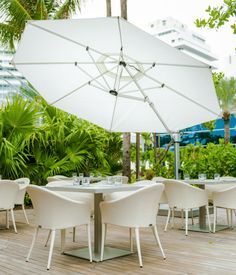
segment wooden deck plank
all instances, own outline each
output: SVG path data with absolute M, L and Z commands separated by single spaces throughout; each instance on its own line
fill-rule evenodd
M 54 275 L 65 274 L 72 275 L 77 274 L 81 275 L 90 274 L 94 275 L 115 274 L 166 274 L 170 275 L 189 274 L 220 274 L 236 274 L 236 229 L 230 229 L 218 232 L 215 234 L 207 233 L 189 232 L 189 236 L 185 237 L 184 232 L 178 229 L 180 226 L 180 219 L 176 219 L 177 224 L 175 229 L 170 229 L 166 232 L 163 231 L 165 221 L 165 217 L 157 216 L 159 234 L 167 259 L 164 261 L 150 229 L 142 229 L 140 233 L 141 239 L 141 245 L 144 268 L 139 268 L 137 252 L 131 255 L 110 260 L 99 263 L 90 263 L 85 260 L 61 254 L 60 247 L 60 233 L 57 234 L 56 238 L 51 267 L 50 271 L 46 271 L 46 267 L 49 247 L 44 247 L 48 232 L 41 229 L 29 263 L 25 262 L 26 256 L 33 236 L 34 228 L 24 223 L 24 218 L 21 210 L 16 210 L 16 217 L 18 234 L 15 234 L 12 227 L 8 230 L 4 228 L 5 218 L 5 214 L 0 212 L 0 274 L 46 274 Z M 114 247 L 126 249 L 129 247 L 129 235 L 127 229 L 109 225 L 106 244 Z M 76 242 L 72 243 L 72 229 L 67 231 L 66 242 L 66 248 L 69 250 L 87 245 L 86 232 L 85 227 L 81 227 L 77 230 Z M 30 221 L 33 222 L 34 217 L 32 209 L 27 210 Z M 222 223 L 226 223 L 225 213 L 222 211 L 219 219 Z

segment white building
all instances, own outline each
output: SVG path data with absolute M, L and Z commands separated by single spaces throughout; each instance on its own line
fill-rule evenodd
M 236 78 L 236 55 L 230 55 L 220 60 L 219 65 L 220 71 L 224 72 L 225 76 L 229 78 L 229 77 L 233 77 Z
M 23 85 L 27 85 L 27 81 L 25 79 L 10 63 L 13 57 L 13 53 L 11 51 L 7 50 L 0 46 L 0 102 L 6 100 L 6 97 L 10 97 L 20 92 L 20 87 Z
M 217 60 L 217 57 L 211 53 L 210 48 L 207 44 L 205 39 L 203 36 L 188 29 L 188 27 L 182 23 L 172 18 L 169 17 L 161 20 L 157 20 L 153 22 L 149 23 L 148 32 L 155 36 L 174 47 L 195 58 L 209 65 L 213 65 L 213 62 Z

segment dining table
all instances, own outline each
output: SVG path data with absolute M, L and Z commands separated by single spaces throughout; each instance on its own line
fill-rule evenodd
M 56 191 L 77 192 L 90 193 L 94 194 L 94 236 L 93 257 L 93 261 L 98 262 L 100 261 L 101 248 L 102 228 L 102 224 L 100 206 L 100 202 L 103 201 L 104 195 L 109 193 L 127 191 L 134 191 L 139 189 L 143 187 L 142 185 L 130 184 L 122 184 L 118 185 L 114 184 L 109 184 L 105 181 L 96 183 L 87 185 L 88 186 L 82 185 L 72 185 L 74 184 L 63 186 L 46 186 L 47 189 Z M 104 251 L 104 255 L 103 260 L 106 260 L 122 256 L 128 255 L 134 253 L 129 250 L 120 249 L 112 247 L 105 246 Z M 64 254 L 74 256 L 85 259 L 89 259 L 89 252 L 87 247 L 64 252 Z

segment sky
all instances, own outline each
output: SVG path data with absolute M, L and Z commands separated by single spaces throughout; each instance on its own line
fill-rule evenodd
M 144 0 L 146 1 L 138 0 L 127 0 L 128 6 L 128 21 L 141 28 L 147 30 L 148 23 L 149 23 L 158 19 L 162 19 L 167 17 L 171 17 L 187 25 L 189 29 L 203 35 L 211 49 L 211 52 L 217 56 L 221 60 L 231 55 L 235 54 L 236 42 L 236 35 L 233 35 L 232 31 L 228 25 L 224 26 L 220 30 L 215 30 L 203 28 L 197 28 L 193 22 L 198 18 L 207 18 L 207 14 L 205 11 L 208 6 L 217 6 L 222 4 L 223 0 Z M 106 0 L 84 0 L 81 11 L 76 17 L 81 18 L 103 17 L 106 16 Z M 111 0 L 112 4 L 112 16 L 120 16 L 120 0 Z

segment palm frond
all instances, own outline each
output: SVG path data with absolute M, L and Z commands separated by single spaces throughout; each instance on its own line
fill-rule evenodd
M 66 19 L 70 18 L 72 14 L 76 12 L 77 9 L 80 10 L 80 6 L 81 6 L 80 0 L 66 0 L 60 7 L 56 13 L 55 12 L 54 19 Z

